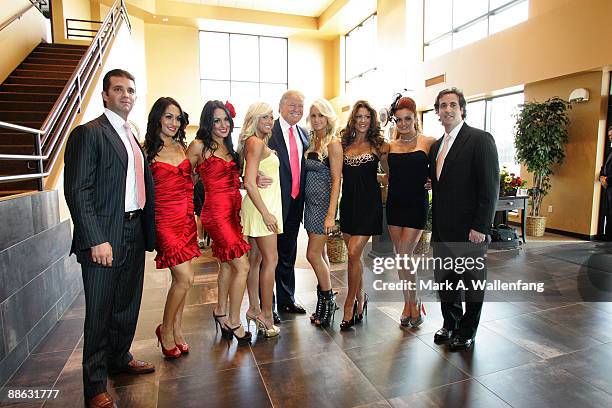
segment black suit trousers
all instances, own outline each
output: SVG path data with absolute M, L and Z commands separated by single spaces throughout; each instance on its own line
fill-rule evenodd
M 141 216 L 131 220 L 125 220 L 124 224 L 125 254 L 123 259 L 113 259 L 113 267 L 105 267 L 89 262 L 83 262 L 82 269 L 86 306 L 86 312 L 84 328 L 83 370 L 84 393 L 87 399 L 106 391 L 107 371 L 124 367 L 133 358 L 129 351 L 135 332 L 142 295 L 144 271 L 145 245 Z
M 283 225 L 283 233 L 278 236 L 277 240 L 278 262 L 275 273 L 276 287 L 276 301 L 278 305 L 289 305 L 295 303 L 295 273 L 294 269 L 297 251 L 297 241 L 302 215 L 300 211 L 299 195 L 296 199 L 291 199 L 289 211 L 286 220 Z
M 437 242 L 434 246 L 434 257 L 436 261 L 434 275 L 437 283 L 442 283 L 450 286 L 438 291 L 441 303 L 441 309 L 444 320 L 443 327 L 453 331 L 463 337 L 472 338 L 476 335 L 484 299 L 485 290 L 478 287 L 478 283 L 485 283 L 487 273 L 485 257 L 486 248 L 485 244 L 459 243 L 448 244 Z M 474 268 L 456 267 L 465 263 L 464 259 L 483 259 L 484 268 Z M 450 259 L 456 266 L 452 269 L 439 268 L 438 259 L 446 260 Z M 457 288 L 461 280 L 466 289 Z M 465 314 L 462 305 L 462 299 L 466 302 Z

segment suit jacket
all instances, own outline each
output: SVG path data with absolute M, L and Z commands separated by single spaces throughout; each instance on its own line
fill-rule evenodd
M 497 149 L 492 135 L 479 129 L 473 128 L 464 123 L 453 144 L 447 154 L 439 181 L 436 176 L 436 157 L 443 141 L 441 137 L 432 147 L 429 155 L 433 195 L 432 206 L 432 240 L 439 242 L 467 242 L 470 229 L 489 235 L 499 193 L 499 167 Z
M 608 177 L 608 188 L 606 188 L 606 200 L 607 208 L 610 209 L 612 208 L 612 186 L 609 184 L 612 183 L 612 151 L 610 151 L 604 163 L 601 168 L 599 175 Z
M 288 147 L 287 148 L 279 121 L 276 119 L 272 131 L 272 135 L 268 143 L 269 147 L 277 152 L 280 162 L 280 170 L 279 168 L 282 201 L 283 217 L 283 222 L 286 223 L 290 204 L 292 179 Z M 295 125 L 303 145 L 303 153 L 307 150 L 309 146 L 308 134 L 305 129 L 297 125 Z M 300 183 L 300 192 L 303 193 L 305 187 L 305 160 L 302 154 L 301 160 Z M 304 198 L 302 193 L 298 198 L 298 205 L 300 209 L 300 214 L 303 210 L 304 204 Z
M 123 263 L 125 254 L 123 228 L 124 223 L 126 183 L 128 156 L 125 146 L 106 116 L 103 113 L 100 117 L 77 127 L 70 133 L 65 152 L 64 194 L 74 223 L 74 229 L 71 253 L 75 253 L 79 262 L 83 264 L 91 261 L 89 248 L 107 241 L 111 244 L 113 252 L 113 265 Z M 146 204 L 141 215 L 146 251 L 153 251 L 155 244 L 154 213 L 154 188 L 151 172 L 145 158 L 144 171 L 146 194 Z

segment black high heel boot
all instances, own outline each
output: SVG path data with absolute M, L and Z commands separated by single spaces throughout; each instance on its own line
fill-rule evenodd
M 340 329 L 343 331 L 349 330 L 351 327 L 355 325 L 356 321 L 356 314 L 358 304 L 357 300 L 355 300 L 352 313 L 352 316 L 350 320 L 342 320 L 341 324 L 340 325 Z
M 367 293 L 364 292 L 364 302 L 363 306 L 362 313 L 356 313 L 355 319 L 357 323 L 359 323 L 363 321 L 364 315 L 367 316 L 367 310 L 368 302 L 369 298 Z
M 336 307 L 335 296 L 333 290 L 327 291 L 322 291 L 322 309 L 318 317 L 318 322 L 319 323 L 315 322 L 316 325 L 324 328 L 329 326 L 331 321 L 334 320 Z
M 315 324 L 316 321 L 319 320 L 319 317 L 321 314 L 323 306 L 323 299 L 322 292 L 319 285 L 317 285 L 317 302 L 315 311 L 312 314 L 310 318 L 311 323 Z

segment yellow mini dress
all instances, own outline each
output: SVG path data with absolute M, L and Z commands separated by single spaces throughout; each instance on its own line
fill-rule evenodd
M 280 162 L 276 154 L 272 153 L 267 157 L 259 162 L 259 171 L 273 179 L 272 184 L 266 188 L 258 188 L 259 193 L 269 212 L 275 216 L 277 220 L 279 234 L 283 232 L 283 219 L 281 193 L 279 174 L 279 170 Z M 241 218 L 243 229 L 243 234 L 252 237 L 259 237 L 272 235 L 263 221 L 263 217 L 252 202 L 248 194 L 246 194 L 243 199 L 241 210 Z M 246 160 L 244 167 L 246 170 Z

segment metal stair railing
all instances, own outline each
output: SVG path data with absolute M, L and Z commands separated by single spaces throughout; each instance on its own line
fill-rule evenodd
M 35 135 L 35 155 L 0 154 L 0 161 L 17 161 L 36 162 L 36 173 L 29 173 L 0 176 L 0 183 L 13 182 L 23 180 L 39 179 L 39 190 L 43 189 L 42 180 L 49 175 L 59 155 L 60 150 L 77 115 L 80 111 L 83 100 L 98 69 L 101 65 L 110 45 L 110 41 L 117 33 L 119 25 L 123 20 L 131 33 L 131 28 L 124 0 L 116 0 L 91 43 L 40 129 L 35 129 L 6 122 L 0 120 L 0 128 L 2 128 Z

